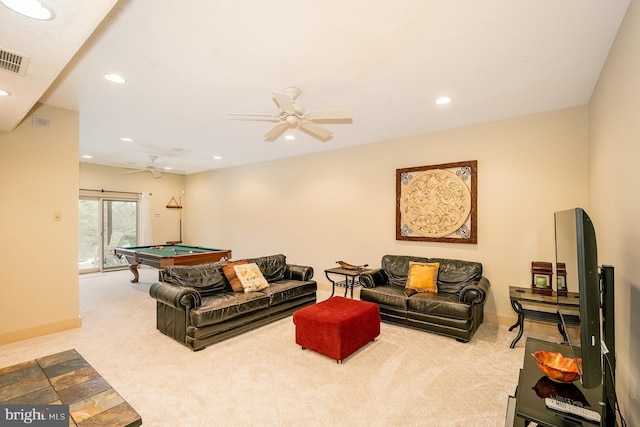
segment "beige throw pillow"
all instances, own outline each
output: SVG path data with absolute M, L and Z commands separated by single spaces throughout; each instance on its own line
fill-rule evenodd
M 439 263 L 424 263 L 409 261 L 409 273 L 406 287 L 407 291 L 426 292 L 438 293 L 437 284 L 437 280 L 439 267 Z M 412 294 L 414 292 L 407 292 L 408 295 Z
M 233 266 L 236 274 L 244 289 L 244 292 L 249 292 L 258 291 L 267 288 L 269 285 L 256 263 L 249 263 Z

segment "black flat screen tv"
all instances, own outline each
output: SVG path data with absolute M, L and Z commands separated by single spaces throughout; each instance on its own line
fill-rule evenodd
M 596 235 L 594 227 L 587 213 L 581 208 L 575 208 L 554 213 L 556 253 L 556 269 L 559 263 L 564 263 L 566 267 L 566 284 L 569 291 L 577 291 L 579 295 L 580 339 L 580 350 L 582 361 L 581 383 L 584 388 L 594 388 L 601 384 L 602 376 L 601 343 L 601 303 L 600 278 L 598 269 Z M 561 317 L 563 311 L 559 310 Z

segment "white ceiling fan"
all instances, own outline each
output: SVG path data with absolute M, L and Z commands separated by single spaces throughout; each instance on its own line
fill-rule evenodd
M 139 169 L 131 170 L 132 171 L 123 172 L 123 174 L 132 174 L 146 172 L 150 172 L 155 179 L 162 178 L 160 171 L 162 167 L 154 162 L 159 158 L 155 155 L 149 155 L 150 162 L 143 168 Z
M 264 120 L 279 122 L 274 127 L 265 134 L 265 140 L 272 141 L 276 139 L 288 128 L 298 127 L 302 130 L 321 140 L 326 141 L 332 137 L 333 133 L 327 129 L 314 122 L 319 121 L 351 121 L 352 117 L 351 110 L 347 108 L 314 111 L 306 112 L 302 105 L 295 103 L 301 92 L 298 88 L 290 87 L 281 92 L 272 92 L 273 98 L 279 109 L 279 114 L 228 113 L 229 115 L 242 116 L 270 117 Z

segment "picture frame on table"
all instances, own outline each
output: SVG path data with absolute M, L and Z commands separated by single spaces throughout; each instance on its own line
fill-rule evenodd
M 556 272 L 557 272 L 556 287 L 557 292 L 559 296 L 567 296 L 568 294 L 566 277 L 567 273 L 566 268 L 566 263 L 557 263 Z
M 541 274 L 537 273 L 533 275 L 533 285 L 535 288 L 542 289 L 550 289 L 551 275 L 545 274 Z
M 553 292 L 552 285 L 553 270 L 552 263 L 541 261 L 535 261 L 531 263 L 532 282 L 531 280 L 532 292 L 545 295 L 552 295 Z

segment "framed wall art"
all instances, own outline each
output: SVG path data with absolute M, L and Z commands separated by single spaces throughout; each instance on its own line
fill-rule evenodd
M 453 163 L 398 169 L 396 171 L 396 240 L 425 241 L 460 243 L 477 243 L 477 160 Z

